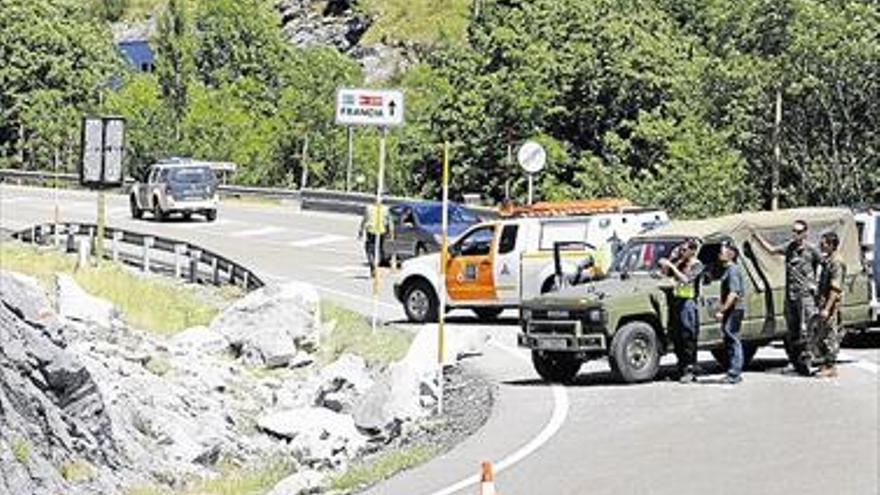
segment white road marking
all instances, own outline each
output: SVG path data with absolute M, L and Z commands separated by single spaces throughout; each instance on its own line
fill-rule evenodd
M 511 467 L 536 451 L 550 440 L 559 430 L 565 422 L 569 408 L 569 400 L 565 388 L 559 385 L 553 385 L 551 389 L 554 401 L 554 409 L 550 420 L 536 436 L 521 448 L 499 461 L 495 463 L 495 473 L 497 474 Z M 474 475 L 433 493 L 430 495 L 450 495 L 480 482 L 480 476 Z M 516 349 L 493 341 L 492 345 L 511 354 L 521 360 L 528 361 L 528 358 Z
M 261 228 L 239 231 L 231 234 L 232 237 L 240 238 L 265 236 L 282 233 L 286 231 L 286 229 L 281 227 L 273 226 L 267 226 Z
M 877 375 L 880 370 L 877 364 L 869 361 L 860 360 L 856 357 L 844 354 L 840 354 L 839 357 L 840 360 L 851 361 L 853 366 L 872 373 Z
M 343 273 L 353 273 L 366 271 L 369 269 L 365 266 L 361 265 L 349 265 L 345 266 L 333 266 L 335 267 L 321 266 L 319 267 L 320 269 L 334 273 L 342 274 Z
M 345 237 L 339 235 L 329 234 L 327 235 L 323 235 L 318 237 L 292 242 L 288 245 L 299 248 L 310 247 L 337 242 L 346 239 Z

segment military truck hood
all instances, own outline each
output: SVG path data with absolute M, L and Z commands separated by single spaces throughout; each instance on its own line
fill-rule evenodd
M 570 287 L 557 292 L 547 294 L 527 302 L 522 306 L 532 308 L 553 306 L 551 307 L 569 306 L 573 303 L 579 304 L 600 303 L 611 298 L 655 291 L 664 284 L 669 285 L 668 280 L 654 278 L 647 274 L 634 274 L 622 279 L 619 275 L 615 274 L 608 278 L 594 283 Z

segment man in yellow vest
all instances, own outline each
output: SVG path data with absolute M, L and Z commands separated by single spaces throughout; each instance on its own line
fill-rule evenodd
M 365 208 L 359 232 L 359 239 L 365 238 L 364 246 L 365 252 L 370 268 L 371 274 L 374 274 L 376 268 L 383 258 L 384 236 L 389 227 L 390 221 L 388 208 L 383 204 L 369 204 Z M 379 260 L 375 259 L 375 248 L 377 240 L 379 243 Z
M 699 331 L 698 308 L 696 301 L 700 276 L 703 270 L 703 266 L 696 256 L 699 246 L 696 240 L 690 239 L 685 242 L 674 250 L 671 259 L 661 258 L 658 263 L 665 274 L 675 281 L 670 312 L 670 329 L 677 357 L 681 383 L 689 383 L 697 381 L 696 375 L 697 347 Z

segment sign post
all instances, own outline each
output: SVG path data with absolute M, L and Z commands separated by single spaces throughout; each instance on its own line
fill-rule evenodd
M 351 126 L 346 126 L 347 141 L 348 155 L 346 177 L 346 192 L 351 192 L 351 177 L 353 165 L 353 130 Z
M 102 117 L 87 117 L 83 118 L 80 178 L 80 183 L 85 186 L 98 191 L 97 200 L 97 237 L 95 243 L 95 253 L 98 263 L 103 259 L 106 218 L 106 189 L 120 187 L 123 183 L 124 134 L 125 121 L 122 117 L 110 116 Z
M 546 162 L 546 153 L 543 147 L 538 143 L 534 141 L 526 141 L 520 148 L 517 155 L 518 162 L 523 169 L 528 175 L 528 203 L 530 206 L 533 202 L 533 175 L 542 170 Z
M 443 151 L 442 192 L 441 248 L 440 253 L 440 271 L 438 321 L 438 415 L 443 415 L 443 391 L 444 377 L 443 373 L 445 361 L 445 318 L 446 296 L 446 278 L 448 262 L 448 219 L 449 147 L 449 143 L 445 141 Z
M 380 127 L 379 164 L 375 207 L 374 230 L 375 239 L 374 250 L 374 262 L 377 266 L 374 271 L 372 330 L 375 334 L 378 322 L 378 307 L 381 284 L 381 275 L 378 266 L 380 260 L 384 215 L 382 211 L 382 197 L 384 186 L 384 179 L 387 127 L 404 125 L 404 98 L 401 90 L 378 90 L 359 88 L 338 88 L 336 95 L 336 123 L 347 126 L 362 125 Z M 350 181 L 351 143 L 349 139 L 349 170 L 347 174 L 347 188 Z

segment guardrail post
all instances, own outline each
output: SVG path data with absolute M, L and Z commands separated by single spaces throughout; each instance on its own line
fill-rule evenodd
M 201 250 L 197 249 L 190 249 L 190 253 L 189 282 L 194 284 L 198 282 L 198 266 L 201 256 Z
M 249 275 L 250 275 L 249 271 L 245 270 L 243 270 L 243 287 L 245 291 L 248 291 L 249 287 L 250 279 Z
M 96 238 L 94 234 L 94 228 L 89 226 L 88 231 L 88 237 L 89 241 L 91 244 L 91 249 L 93 252 L 97 252 Z
M 77 260 L 76 269 L 79 269 L 87 265 L 90 253 L 90 242 L 89 238 L 83 236 L 78 238 L 78 256 Z
M 31 227 L 30 236 L 30 241 L 33 245 L 37 243 L 36 239 L 37 233 L 37 226 L 33 226 Z
M 220 273 L 218 259 L 215 257 L 213 257 L 211 262 L 212 276 L 212 282 L 215 286 L 220 284 Z
M 175 279 L 181 279 L 183 270 L 182 265 L 183 257 L 186 252 L 187 246 L 186 244 L 174 244 L 174 261 Z
M 112 237 L 112 258 L 114 262 L 119 262 L 119 244 L 123 236 L 123 233 L 118 231 L 114 231 Z
M 154 242 L 154 237 L 148 236 L 143 238 L 142 266 L 142 270 L 148 273 L 150 270 L 150 250 L 153 246 Z
M 72 253 L 76 251 L 75 238 L 74 226 L 69 223 L 66 227 L 67 239 L 66 246 L 66 250 L 68 253 Z
M 52 230 L 53 232 L 54 242 L 54 246 L 57 248 L 61 245 L 60 234 L 59 224 L 55 223 Z

